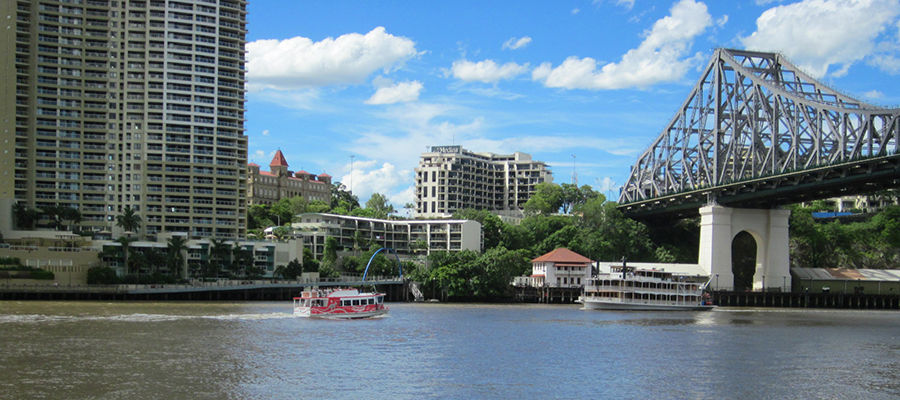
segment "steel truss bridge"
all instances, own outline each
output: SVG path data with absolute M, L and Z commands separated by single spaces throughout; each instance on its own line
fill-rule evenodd
M 620 209 L 627 215 L 636 217 L 696 215 L 699 207 L 715 204 L 734 208 L 770 208 L 804 201 L 859 194 L 900 187 L 900 155 L 897 150 L 900 131 L 900 109 L 888 109 L 860 101 L 818 82 L 779 54 L 727 49 L 717 49 L 705 71 L 677 113 L 653 144 L 639 157 L 619 198 Z

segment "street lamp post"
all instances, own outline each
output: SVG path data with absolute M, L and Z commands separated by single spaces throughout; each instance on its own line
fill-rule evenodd
M 765 292 L 765 275 L 762 275 L 762 291 Z
M 786 292 L 787 291 L 786 288 L 786 276 L 783 276 L 783 282 L 782 291 Z
M 716 290 L 718 291 L 720 287 L 719 286 L 719 274 L 715 274 L 716 282 Z
M 352 195 L 353 191 L 353 162 L 355 155 L 350 155 L 351 162 L 350 163 L 350 186 L 349 190 Z

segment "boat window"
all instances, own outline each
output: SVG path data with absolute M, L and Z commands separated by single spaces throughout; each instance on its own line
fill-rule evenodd
M 379 304 L 383 303 L 383 297 L 377 297 L 376 299 L 376 303 Z
M 351 301 L 349 300 L 341 300 L 341 306 L 347 306 L 351 305 Z

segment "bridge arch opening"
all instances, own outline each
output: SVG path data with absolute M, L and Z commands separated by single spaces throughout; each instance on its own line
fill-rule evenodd
M 757 270 L 759 246 L 756 236 L 745 230 L 736 234 L 732 241 L 731 245 L 732 263 L 731 268 L 733 276 L 733 289 L 740 292 L 751 290 L 754 285 L 754 276 Z

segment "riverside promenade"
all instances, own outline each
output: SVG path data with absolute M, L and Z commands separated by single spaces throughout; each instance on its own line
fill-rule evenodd
M 389 301 L 408 301 L 408 283 L 399 277 L 369 277 L 364 283 L 360 277 L 348 276 L 346 277 L 311 280 L 218 280 L 206 282 L 197 281 L 189 284 L 137 284 L 91 285 L 25 284 L 0 284 L 0 300 L 96 300 L 207 301 L 286 301 L 299 296 L 301 291 L 316 287 L 330 287 L 374 285 L 381 291 L 385 292 Z

